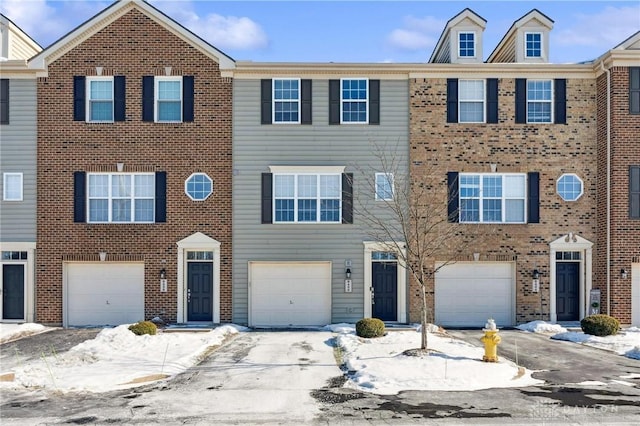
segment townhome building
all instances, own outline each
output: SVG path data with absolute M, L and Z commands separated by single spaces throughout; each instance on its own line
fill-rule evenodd
M 36 82 L 35 73 L 28 68 L 27 59 L 41 51 L 41 47 L 27 34 L 5 16 L 0 14 L 0 169 L 2 176 L 0 183 L 0 262 L 2 270 L 0 278 L 0 292 L 2 299 L 0 306 L 0 322 L 35 322 L 35 265 L 36 243 Z
M 168 322 L 231 322 L 231 142 L 232 80 L 233 60 L 146 2 L 117 1 L 30 59 L 29 67 L 38 71 L 37 94 L 38 199 L 36 296 L 37 322 L 70 326 L 120 324 L 155 318 Z

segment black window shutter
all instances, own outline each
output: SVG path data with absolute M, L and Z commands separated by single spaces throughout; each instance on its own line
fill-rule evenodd
M 369 80 L 369 124 L 380 124 L 380 80 Z
M 166 222 L 167 209 L 166 206 L 166 199 L 167 185 L 166 181 L 167 173 L 165 172 L 156 172 L 155 177 L 155 223 L 162 223 Z
M 340 80 L 329 80 L 329 125 L 335 125 L 340 124 Z
M 194 122 L 194 76 L 183 76 L 183 122 Z
M 9 124 L 9 79 L 0 79 L 0 124 Z
M 125 76 L 114 76 L 114 121 L 125 121 L 126 117 L 126 85 Z
M 448 197 L 447 214 L 449 223 L 455 223 L 459 222 L 459 200 L 458 196 L 459 192 L 458 186 L 458 182 L 459 172 L 447 172 Z
M 555 79 L 554 84 L 554 104 L 555 113 L 554 111 L 555 118 L 554 122 L 557 124 L 566 124 L 566 79 Z
M 489 123 L 498 123 L 498 78 L 490 78 L 486 80 L 487 93 L 486 116 L 487 117 L 486 122 Z
M 74 222 L 79 223 L 86 222 L 86 172 L 80 171 L 76 171 L 74 174 Z
M 273 223 L 273 202 L 272 198 L 273 192 L 273 177 L 272 173 L 262 173 L 261 180 L 261 224 L 268 224 Z
M 342 224 L 353 224 L 353 173 L 342 173 Z
M 526 79 L 516 79 L 515 84 L 515 122 L 521 124 L 526 123 L 526 102 L 527 98 Z
M 640 166 L 631 166 L 629 176 L 629 217 L 633 219 L 640 219 Z
M 73 109 L 74 113 L 73 116 L 74 121 L 85 121 L 85 76 L 74 76 L 74 102 Z
M 458 79 L 447 79 L 447 123 L 458 123 Z
M 261 79 L 261 124 L 272 124 L 272 79 Z
M 629 85 L 630 89 L 629 96 L 629 108 L 631 114 L 640 114 L 640 67 L 629 67 Z
M 540 212 L 539 179 L 539 172 L 528 172 L 528 219 L 527 223 L 540 223 Z
M 154 76 L 142 76 L 142 120 L 148 122 L 154 122 Z
M 312 80 L 308 79 L 302 79 L 301 82 L 301 124 L 312 124 Z

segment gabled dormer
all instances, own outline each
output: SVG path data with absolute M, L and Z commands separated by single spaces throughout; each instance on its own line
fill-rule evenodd
M 493 52 L 491 54 L 487 60 L 488 63 L 549 63 L 549 35 L 554 23 L 551 19 L 536 9 L 533 9 L 518 20 L 514 22 Z
M 26 60 L 33 56 L 42 50 L 41 46 L 8 18 L 0 13 L 0 58 L 7 60 Z
M 431 63 L 481 63 L 483 60 L 482 37 L 487 21 L 470 9 L 466 8 L 461 12 L 447 22 L 429 61 Z

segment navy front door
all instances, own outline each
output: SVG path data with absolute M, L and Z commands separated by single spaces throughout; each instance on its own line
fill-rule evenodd
M 209 262 L 188 262 L 188 269 L 187 304 L 187 321 L 212 321 L 213 293 L 213 264 Z
M 25 273 L 25 266 L 21 264 L 4 264 L 2 267 L 2 319 L 7 320 L 21 320 L 25 319 L 24 313 L 25 295 L 24 293 L 25 289 L 24 283 Z
M 556 264 L 556 309 L 558 321 L 575 321 L 579 320 L 579 263 L 572 262 L 568 263 L 563 262 Z
M 383 321 L 397 321 L 397 263 L 393 262 L 372 262 L 372 269 L 373 302 L 372 311 L 372 317 L 377 318 Z

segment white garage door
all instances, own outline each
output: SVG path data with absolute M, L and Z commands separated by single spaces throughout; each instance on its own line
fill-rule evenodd
M 632 264 L 632 325 L 636 326 L 640 326 L 640 264 Z
M 264 262 L 256 263 L 251 262 L 250 267 L 250 325 L 260 327 L 279 327 L 316 326 L 329 324 L 331 320 L 331 266 L 330 262 L 296 263 Z
M 513 268 L 512 263 L 459 263 L 448 265 L 439 270 L 435 278 L 435 323 L 444 326 L 477 327 L 483 327 L 489 318 L 493 318 L 499 326 L 511 326 L 514 322 L 513 308 L 514 302 L 513 293 L 514 289 Z
M 66 265 L 66 313 L 65 326 L 106 325 L 116 325 L 136 322 L 144 319 L 144 263 L 79 263 Z

